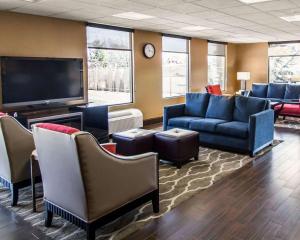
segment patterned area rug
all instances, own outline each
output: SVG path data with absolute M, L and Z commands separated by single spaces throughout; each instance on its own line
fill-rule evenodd
M 263 151 L 255 158 L 251 158 L 247 155 L 239 154 L 201 147 L 199 154 L 199 160 L 191 162 L 178 169 L 174 166 L 161 162 L 159 171 L 160 175 L 160 214 L 153 214 L 151 203 L 146 204 L 109 224 L 96 231 L 97 239 L 103 240 L 106 239 L 122 239 L 135 231 L 142 228 L 147 223 L 153 219 L 161 217 L 179 204 L 200 191 L 211 187 L 217 181 L 221 180 L 227 175 L 241 168 L 258 157 L 266 153 L 273 147 L 279 144 L 281 141 L 275 141 L 273 146 L 267 148 Z M 19 203 L 18 207 L 10 207 L 10 192 L 6 189 L 0 188 L 0 204 L 15 212 L 33 225 L 43 231 L 49 237 L 56 240 L 80 240 L 86 239 L 86 235 L 84 231 L 66 221 L 59 217 L 54 217 L 52 227 L 48 228 L 44 228 L 43 203 L 40 198 L 37 202 L 37 213 L 32 213 L 31 202 L 31 192 L 30 187 L 20 191 Z M 38 187 L 39 195 L 43 192 L 40 184 Z
M 278 118 L 275 124 L 276 127 L 282 128 L 299 129 L 300 129 L 300 118 L 292 117 L 286 117 L 286 119 L 285 120 L 281 118 Z

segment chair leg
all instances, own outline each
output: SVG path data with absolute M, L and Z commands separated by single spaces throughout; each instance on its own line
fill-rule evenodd
M 13 184 L 11 184 L 11 206 L 16 206 L 18 201 L 18 196 L 19 194 L 18 187 L 17 187 Z
M 180 161 L 176 162 L 176 167 L 179 169 L 183 168 L 182 167 L 182 163 L 183 162 Z
M 86 232 L 87 236 L 87 240 L 95 240 L 95 227 L 93 225 L 89 224 L 87 226 Z
M 160 209 L 159 208 L 159 190 L 157 190 L 153 193 L 152 202 L 153 212 L 155 213 L 159 213 Z
M 53 212 L 52 212 L 47 209 L 45 211 L 45 227 L 50 227 L 52 223 L 53 217 Z

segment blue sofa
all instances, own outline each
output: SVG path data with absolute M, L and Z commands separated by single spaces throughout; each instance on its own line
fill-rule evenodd
M 275 83 L 263 84 L 255 83 L 252 85 L 252 89 L 249 93 L 249 96 L 253 97 L 264 98 L 274 102 L 278 102 L 284 100 L 299 100 L 300 96 L 300 84 L 291 84 L 279 83 Z
M 201 144 L 211 146 L 235 150 L 241 152 L 246 152 L 253 156 L 259 151 L 265 147 L 272 144 L 274 132 L 274 112 L 270 107 L 269 101 L 263 99 L 240 96 L 230 97 L 211 95 L 207 93 L 188 93 L 186 96 L 186 104 L 182 104 L 164 107 L 163 126 L 164 130 L 175 128 L 179 128 L 193 130 L 199 132 L 199 139 Z

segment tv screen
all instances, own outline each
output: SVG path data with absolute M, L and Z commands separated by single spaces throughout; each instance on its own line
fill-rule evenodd
M 83 99 L 83 85 L 82 81 L 83 77 L 82 63 L 82 59 L 63 59 L 37 58 L 5 57 L 1 57 L 1 71 L 2 93 L 2 100 L 3 106 L 9 107 L 12 106 L 19 106 L 50 103 L 55 102 L 62 102 L 79 99 Z

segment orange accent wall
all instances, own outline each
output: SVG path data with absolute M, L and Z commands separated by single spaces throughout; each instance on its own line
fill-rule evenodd
M 0 55 L 5 56 L 59 57 L 84 58 L 85 86 L 87 86 L 87 65 L 86 34 L 85 23 L 81 22 L 29 15 L 25 14 L 12 13 L 0 11 Z M 162 98 L 162 42 L 160 33 L 140 30 L 135 30 L 134 37 L 134 103 L 132 104 L 111 107 L 111 110 L 133 107 L 141 109 L 144 115 L 144 119 L 148 119 L 161 117 L 163 112 L 163 106 L 168 105 L 176 104 L 184 102 L 184 97 L 166 99 Z M 236 71 L 251 71 L 251 81 L 246 85 L 250 88 L 252 82 L 267 82 L 268 66 L 268 47 L 267 43 L 256 43 L 254 44 L 228 44 L 227 51 L 227 93 L 233 93 L 240 89 L 240 82 L 236 80 Z M 190 42 L 190 81 L 189 90 L 195 92 L 203 92 L 207 83 L 207 49 L 208 45 L 207 40 L 193 38 Z M 156 49 L 156 53 L 153 59 L 146 59 L 143 54 L 143 45 L 148 42 L 153 43 Z
M 237 71 L 241 71 L 250 72 L 250 81 L 247 81 L 247 89 L 251 89 L 252 83 L 268 83 L 268 43 L 252 43 L 250 44 L 236 44 L 237 54 L 237 64 L 236 62 Z M 240 89 L 240 81 L 235 80 L 237 81 L 236 90 Z M 235 78 L 236 79 L 236 75 Z
M 237 45 L 235 44 L 229 43 L 227 46 L 227 86 L 226 93 L 233 94 L 239 89 L 238 84 L 236 77 L 237 73 L 237 64 L 238 58 L 237 53 L 238 55 L 237 49 Z
M 54 57 L 77 58 L 84 58 L 84 67 L 85 77 L 84 75 L 85 87 L 87 82 L 86 60 L 87 58 L 85 24 L 82 22 L 64 20 L 53 18 L 36 16 L 24 14 L 20 14 L 0 11 L 0 27 L 1 31 L 0 36 L 0 56 L 19 56 L 42 57 Z
M 170 98 L 164 99 L 162 96 L 162 37 L 160 33 L 140 30 L 135 30 L 134 35 L 134 99 L 134 103 L 128 105 L 111 107 L 111 110 L 121 109 L 125 109 L 131 107 L 135 107 L 141 110 L 144 115 L 144 119 L 149 119 L 161 117 L 163 113 L 163 106 L 168 105 L 176 104 L 184 102 L 184 97 L 174 98 Z M 152 43 L 155 47 L 156 51 L 154 57 L 150 59 L 144 57 L 143 52 L 143 47 L 145 43 Z
M 191 59 L 190 66 L 190 90 L 193 92 L 205 92 L 205 87 L 207 84 L 207 60 L 208 48 L 208 44 L 207 40 L 193 38 L 190 42 L 190 61 Z

